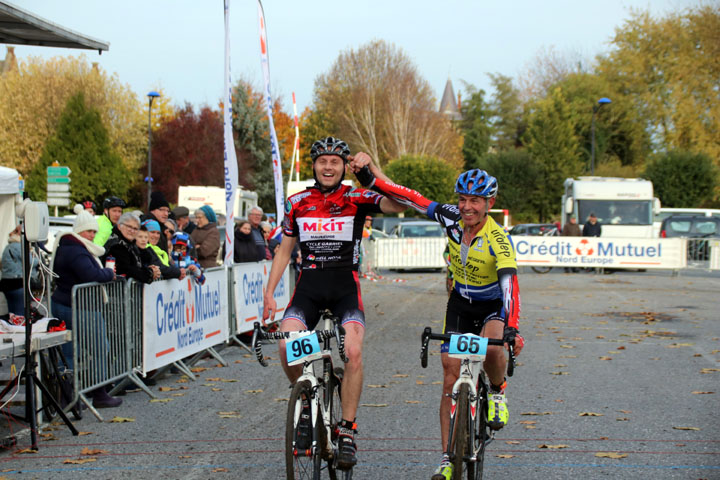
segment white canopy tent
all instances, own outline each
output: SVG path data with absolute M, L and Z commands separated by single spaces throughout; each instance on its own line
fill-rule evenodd
M 0 166 L 0 256 L 7 244 L 8 235 L 15 227 L 17 223 L 15 212 L 15 202 L 16 196 L 19 192 L 19 174 L 15 169 Z

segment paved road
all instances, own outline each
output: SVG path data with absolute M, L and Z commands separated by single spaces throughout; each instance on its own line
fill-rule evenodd
M 522 294 L 522 330 L 528 341 L 515 376 L 508 384 L 511 421 L 487 452 L 487 477 L 534 478 L 678 478 L 685 479 L 720 478 L 720 417 L 717 412 L 720 389 L 720 324 L 717 312 L 720 279 L 715 276 L 672 277 L 664 273 L 564 274 L 556 269 L 546 276 L 523 271 L 520 278 Z M 167 376 L 155 386 L 175 389 L 158 393 L 167 403 L 151 403 L 142 392 L 128 394 L 122 407 L 101 412 L 109 419 L 114 415 L 135 420 L 127 423 L 100 423 L 88 413 L 76 427 L 91 434 L 73 438 L 62 425 L 43 429 L 44 438 L 36 455 L 6 451 L 0 458 L 0 478 L 77 479 L 91 478 L 184 479 L 274 479 L 283 477 L 282 437 L 288 388 L 277 363 L 263 369 L 240 348 L 230 347 L 221 352 L 231 366 L 223 369 L 206 360 L 194 383 L 185 381 L 178 375 Z M 437 273 L 391 274 L 379 282 L 362 281 L 369 327 L 366 339 L 366 378 L 359 420 L 361 453 L 355 479 L 428 479 L 440 452 L 437 413 L 440 372 L 439 355 L 431 356 L 428 370 L 419 367 L 419 335 L 425 324 L 440 329 L 445 297 L 442 275 Z M 620 453 L 620 459 L 597 457 L 602 452 Z M 85 464 L 65 464 L 66 459 L 92 459 Z M 19 448 L 29 443 L 28 436 L 21 436 Z M 100 451 L 83 456 L 83 449 Z

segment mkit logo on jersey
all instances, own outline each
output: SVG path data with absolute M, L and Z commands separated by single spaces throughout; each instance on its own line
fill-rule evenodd
M 353 236 L 353 228 L 354 216 L 329 217 L 312 217 L 304 216 L 296 219 L 298 227 L 301 242 L 316 241 L 351 241 Z
M 344 222 L 338 221 L 334 219 L 328 219 L 320 218 L 315 222 L 303 222 L 302 231 L 309 232 L 341 232 L 344 226 Z

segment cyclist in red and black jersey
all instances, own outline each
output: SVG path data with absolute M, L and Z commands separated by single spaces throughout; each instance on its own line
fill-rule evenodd
M 353 159 L 346 143 L 331 136 L 313 143 L 311 150 L 316 185 L 289 197 L 286 203 L 282 242 L 273 262 L 264 297 L 263 319 L 273 318 L 277 307 L 273 293 L 288 263 L 295 244 L 299 242 L 302 261 L 302 268 L 291 300 L 284 314 L 281 326 L 281 331 L 293 331 L 313 329 L 319 320 L 319 310 L 328 308 L 341 319 L 346 331 L 345 349 L 350 362 L 346 364 L 342 387 L 342 422 L 339 426 L 340 450 L 338 457 L 338 469 L 349 469 L 356 464 L 356 414 L 363 382 L 362 349 L 365 321 L 358 274 L 360 245 L 365 217 L 370 213 L 396 213 L 406 209 L 401 204 L 369 190 L 353 188 L 342 184 L 349 160 Z M 280 354 L 283 368 L 293 384 L 303 371 L 301 366 L 288 367 L 283 342 L 280 344 Z

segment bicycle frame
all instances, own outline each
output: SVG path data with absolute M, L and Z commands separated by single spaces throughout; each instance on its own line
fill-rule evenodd
M 457 456 L 453 453 L 458 445 L 453 445 L 454 440 L 470 445 L 472 450 L 469 454 L 458 460 L 468 464 L 468 473 L 475 469 L 469 466 L 475 464 L 479 470 L 481 476 L 484 451 L 485 447 L 494 440 L 495 433 L 487 428 L 481 428 L 482 432 L 476 432 L 476 427 L 478 420 L 478 415 L 485 415 L 485 408 L 488 398 L 488 390 L 486 376 L 481 364 L 484 360 L 484 355 L 480 358 L 478 349 L 473 352 L 469 349 L 453 354 L 460 357 L 461 362 L 459 375 L 452 388 L 449 433 L 445 452 L 450 456 L 454 463 L 458 461 Z M 460 426 L 462 432 L 463 425 L 455 425 L 459 409 L 458 401 L 464 386 L 467 386 L 468 397 L 467 412 L 467 424 L 466 439 L 454 439 L 456 427 Z M 431 328 L 426 327 L 422 335 L 421 364 L 423 368 L 427 368 L 428 356 L 428 345 L 430 340 L 439 340 L 452 343 L 453 334 L 433 334 Z M 507 368 L 508 377 L 514 374 L 514 352 L 512 344 L 509 349 L 509 356 Z M 504 346 L 503 340 L 487 338 L 487 345 Z M 475 442 L 477 434 L 482 435 L 482 441 Z M 459 339 L 455 349 L 460 345 Z
M 325 338 L 323 345 L 322 358 L 304 362 L 303 367 L 303 372 L 296 382 L 306 381 L 310 382 L 313 396 L 310 403 L 311 409 L 311 419 L 313 426 L 319 414 L 321 416 L 326 433 L 327 444 L 319 446 L 327 451 L 332 451 L 331 440 L 332 428 L 329 407 L 330 401 L 329 397 L 330 393 L 326 387 L 330 381 L 330 377 L 333 373 L 333 368 L 332 353 L 330 349 L 330 338 Z M 324 326 L 324 330 L 332 330 L 334 326 L 332 317 L 323 314 Z M 320 360 L 323 362 L 323 373 L 321 379 L 315 374 L 314 363 Z M 311 450 L 314 453 L 318 447 L 319 440 L 314 430 Z M 299 423 L 300 413 L 299 410 L 295 412 L 295 424 Z M 322 388 L 322 402 L 318 392 Z
M 452 401 L 451 405 L 450 426 L 446 451 L 448 452 L 452 451 L 452 443 L 455 426 L 455 421 L 457 414 L 457 401 L 462 384 L 468 385 L 469 397 L 469 413 L 468 417 L 469 425 L 469 432 L 474 432 L 475 421 L 478 414 L 485 414 L 479 407 L 481 398 L 487 399 L 487 387 L 484 370 L 481 367 L 481 361 L 472 361 L 468 359 L 463 359 L 461 363 L 460 374 L 453 386 L 451 397 Z M 465 461 L 476 462 L 478 450 L 475 450 L 470 458 L 464 459 Z M 485 446 L 489 445 L 494 439 L 494 433 L 493 431 L 485 442 Z
M 315 347 L 315 351 L 307 351 L 305 357 L 297 358 L 288 364 L 296 365 L 302 362 L 302 373 L 295 382 L 295 387 L 306 383 L 308 401 L 310 405 L 311 425 L 316 425 L 321 418 L 324 431 L 312 428 L 312 439 L 309 449 L 298 450 L 295 437 L 292 441 L 292 454 L 296 457 L 320 457 L 326 460 L 330 469 L 334 472 L 334 463 L 337 457 L 337 446 L 332 442 L 333 413 L 331 407 L 333 391 L 332 385 L 334 373 L 331 345 L 331 339 L 336 338 L 339 356 L 343 362 L 347 362 L 344 345 L 345 337 L 345 330 L 339 323 L 339 319 L 326 310 L 321 312 L 321 321 L 326 328 L 312 332 L 322 344 Z M 259 322 L 255 322 L 252 344 L 259 363 L 264 366 L 268 366 L 262 354 L 262 340 L 272 340 L 295 341 L 301 337 L 308 336 L 308 331 L 276 332 L 262 332 Z M 294 412 L 289 405 L 288 422 L 292 414 L 292 429 L 297 430 L 303 409 L 302 402 L 295 401 Z M 314 363 L 321 360 L 323 364 L 322 376 L 316 375 Z M 337 388 L 340 388 L 341 382 L 337 381 Z M 295 393 L 295 388 L 290 401 Z

